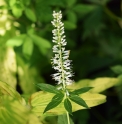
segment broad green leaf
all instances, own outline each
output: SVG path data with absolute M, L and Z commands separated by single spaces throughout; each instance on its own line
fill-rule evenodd
M 16 82 L 17 84 L 16 75 L 17 70 L 16 63 L 16 58 L 15 53 L 13 49 L 14 48 L 8 47 L 6 47 L 5 44 L 4 45 L 0 45 L 0 81 L 5 82 L 14 88 L 16 88 Z
M 35 30 L 34 32 L 34 28 L 30 27 L 27 29 L 27 34 L 30 36 L 34 34 Z
M 40 51 L 45 55 L 48 51 L 48 49 L 52 48 L 51 47 L 51 43 L 47 40 L 34 34 L 31 34 L 30 36 L 35 44 L 36 44 Z
M 59 115 L 58 118 L 58 124 L 68 124 L 67 119 L 67 115 L 65 114 L 61 115 Z M 74 123 L 70 117 L 69 116 L 70 120 L 70 124 L 74 124 Z
M 64 25 L 65 29 L 72 30 L 76 28 L 76 24 L 73 23 L 69 21 L 64 21 Z
M 67 97 L 64 101 L 64 106 L 66 110 L 67 110 L 69 114 L 72 114 L 72 107 L 71 103 Z
M 102 22 L 102 16 L 101 16 L 103 12 L 103 8 L 101 8 L 100 6 L 98 7 L 93 11 L 92 10 L 91 15 L 90 13 L 88 17 L 87 15 L 87 17 L 83 23 L 84 33 L 83 34 L 83 38 L 86 38 L 90 36 L 90 34 L 91 36 L 93 31 L 96 35 L 96 36 L 100 34 L 98 34 L 100 31 L 101 30 L 105 27 L 101 22 Z
M 80 97 L 76 95 L 72 95 L 69 97 L 70 99 L 71 100 L 77 104 L 81 105 L 82 106 L 87 108 L 88 110 L 89 108 L 85 101 Z
M 31 0 L 23 0 L 23 3 L 27 6 L 30 4 Z
M 103 91 L 109 88 L 119 84 L 120 80 L 121 79 L 115 78 L 104 77 L 102 78 L 97 78 L 93 80 L 87 79 L 81 80 L 76 83 L 74 83 L 74 84 L 67 87 L 68 88 L 72 90 L 78 89 L 80 87 L 94 87 L 89 91 L 93 93 L 98 93 Z
M 28 19 L 34 22 L 36 22 L 36 16 L 34 12 L 33 13 L 32 9 L 28 8 L 25 9 L 25 14 Z
M 25 56 L 28 58 L 32 55 L 34 44 L 33 46 L 33 42 L 31 38 L 26 36 L 25 40 L 23 44 L 23 49 L 22 49 Z
M 16 0 L 10 0 L 9 3 L 10 7 L 12 7 L 16 2 Z
M 39 120 L 41 120 L 43 119 L 41 117 L 37 117 L 35 114 L 31 113 L 29 115 L 28 123 L 26 124 L 44 124 Z M 41 118 L 41 119 L 40 119 L 40 118 Z
M 73 22 L 71 23 L 76 24 L 77 20 L 77 16 L 75 12 L 70 10 L 67 12 L 67 17 L 68 21 Z
M 7 46 L 13 46 L 11 47 L 16 46 L 21 46 L 23 43 L 26 36 L 25 34 L 21 34 L 23 35 L 16 36 L 8 40 L 6 43 Z
M 44 113 L 49 110 L 54 108 L 59 105 L 62 101 L 63 99 L 63 95 L 57 94 L 52 98 L 51 102 L 46 106 L 46 107 L 44 111 Z
M 24 59 L 19 56 L 15 57 L 17 58 L 17 66 L 18 64 L 17 69 L 18 73 L 19 85 L 20 86 L 23 93 L 26 94 L 31 94 L 37 91 L 37 87 L 35 85 L 36 82 L 45 82 L 43 78 L 41 76 L 37 70 L 37 68 L 32 66 L 31 67 L 29 62 L 28 64 L 25 60 L 24 62 Z
M 42 5 L 42 1 L 40 1 L 36 2 L 35 8 L 36 10 L 35 9 L 36 15 L 39 15 L 37 17 L 40 22 L 41 20 L 42 24 L 44 22 L 45 23 L 49 23 L 52 19 L 52 9 L 50 5 L 49 6 L 49 2 L 52 2 L 53 4 L 54 0 L 52 1 L 45 1 L 43 0 L 43 4 Z M 61 2 L 58 0 L 59 4 Z
M 88 1 L 95 4 L 102 5 L 106 5 L 107 2 L 109 2 L 109 0 L 104 0 L 100 1 L 96 0 L 86 0 Z
M 12 12 L 14 16 L 18 18 L 22 15 L 23 9 L 23 7 L 19 4 L 17 3 L 13 5 L 12 8 Z
M 121 105 L 122 103 L 122 94 L 121 96 L 122 92 L 122 74 L 117 77 L 120 79 L 120 82 L 115 88 L 117 92 L 120 102 Z
M 63 93 L 58 93 L 51 99 L 54 100 L 58 100 L 63 99 L 64 95 Z
M 71 7 L 75 4 L 77 0 L 67 0 L 66 3 L 67 1 L 67 6 L 70 7 Z
M 56 94 L 61 92 L 57 89 L 55 89 L 57 88 L 49 84 L 39 83 L 37 84 L 36 84 L 40 89 L 47 92 L 53 93 Z
M 0 124 L 9 124 L 7 123 L 12 124 L 27 124 L 29 118 L 27 117 L 29 117 L 29 113 L 30 113 L 28 108 L 25 106 L 24 106 L 21 104 L 20 103 L 18 100 L 16 100 L 9 96 L 3 95 L 5 96 L 1 96 L 0 99 Z
M 83 16 L 89 13 L 94 10 L 97 6 L 96 5 L 84 4 L 78 4 L 74 6 L 73 9 L 74 11 L 80 14 L 82 14 L 82 16 Z
M 29 102 L 30 105 L 32 109 L 31 108 L 32 112 L 33 112 L 38 116 L 42 116 L 43 114 L 44 109 L 46 106 L 51 100 L 54 95 L 55 94 L 49 93 L 48 93 L 40 91 L 40 92 L 35 93 L 30 97 Z M 83 94 L 80 94 L 79 97 L 81 97 L 86 103 L 89 107 L 91 107 L 96 106 L 105 102 L 106 102 L 106 96 L 99 94 L 91 93 L 87 92 Z M 66 109 L 65 111 L 63 100 L 58 106 L 46 112 L 47 115 L 59 115 L 65 113 L 66 113 Z M 78 110 L 85 109 L 86 109 L 86 108 L 75 103 L 71 101 L 72 106 L 72 110 L 73 112 Z
M 42 120 L 41 120 L 43 124 L 57 124 L 57 116 L 43 116 Z M 37 117 L 38 117 L 38 116 L 37 115 Z
M 111 67 L 111 70 L 118 74 L 122 74 L 122 65 L 118 65 Z
M 93 88 L 94 87 L 85 87 L 78 89 L 71 92 L 71 94 L 77 94 L 75 95 L 81 94 L 87 92 Z
M 0 81 L 0 94 L 1 96 L 6 95 L 10 96 L 16 99 L 22 103 L 23 104 L 25 104 L 25 102 L 21 96 L 16 90 L 6 83 Z
M 47 2 L 50 3 L 51 6 L 57 6 L 62 7 L 66 7 L 66 1 L 61 0 L 63 1 L 55 0 L 51 0 Z

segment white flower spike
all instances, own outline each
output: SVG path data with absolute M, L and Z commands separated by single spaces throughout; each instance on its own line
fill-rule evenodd
M 57 12 L 53 11 L 53 16 L 54 18 L 52 22 L 51 21 L 52 25 L 56 28 L 52 31 L 53 35 L 53 40 L 51 41 L 55 43 L 55 44 L 52 49 L 55 54 L 55 55 L 52 59 L 51 58 L 53 67 L 57 72 L 57 73 L 52 75 L 53 79 L 59 83 L 57 84 L 62 84 L 62 88 L 65 89 L 67 85 L 68 85 L 72 84 L 73 80 L 72 82 L 71 78 L 73 75 L 70 64 L 71 62 L 72 61 L 68 59 L 69 57 L 69 55 L 70 51 L 66 50 L 65 49 L 65 45 L 67 44 L 64 33 L 64 25 L 61 20 L 62 19 L 62 15 L 61 11 Z

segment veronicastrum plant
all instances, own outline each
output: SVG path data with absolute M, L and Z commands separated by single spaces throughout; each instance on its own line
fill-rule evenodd
M 67 87 L 68 85 L 72 85 L 73 82 L 75 82 L 71 79 L 73 75 L 71 64 L 71 60 L 68 59 L 70 51 L 69 50 L 65 50 L 65 47 L 67 43 L 65 37 L 66 37 L 64 34 L 64 25 L 61 19 L 62 19 L 62 15 L 61 11 L 57 12 L 54 11 L 53 14 L 53 18 L 54 18 L 52 22 L 51 22 L 54 27 L 54 30 L 52 31 L 53 35 L 53 39 L 52 41 L 54 44 L 53 48 L 52 48 L 54 53 L 54 57 L 51 59 L 52 63 L 52 67 L 56 70 L 56 73 L 51 75 L 56 82 L 57 80 L 57 87 L 51 86 L 53 85 L 46 84 L 40 83 L 42 84 L 37 84 L 37 85 L 41 90 L 49 92 L 55 94 L 51 101 L 52 102 L 49 102 L 45 109 L 43 113 L 44 113 L 49 110 L 54 108 L 60 104 L 62 101 L 64 104 L 64 105 L 67 115 L 68 124 L 70 124 L 69 114 L 72 114 L 72 105 L 71 101 L 75 102 L 75 103 L 84 107 L 88 109 L 89 108 L 85 101 L 80 97 L 79 98 L 79 94 L 80 94 L 84 93 L 88 91 L 93 87 L 86 87 L 82 88 L 72 91 L 70 91 Z
M 34 13 L 38 10 L 47 18 L 49 13 L 44 13 L 40 8 L 42 7 L 36 6 L 40 9 L 28 8 L 30 7 L 29 3 L 24 1 L 19 3 L 15 0 L 6 1 L 9 5 L 1 2 L 5 0 L 1 0 L 0 4 L 2 5 L 1 7 L 2 15 L 0 16 L 7 16 L 2 21 L 1 17 L 2 31 L 4 32 L 1 37 L 0 56 L 1 60 L 0 61 L 0 73 L 1 71 L 0 78 L 0 124 L 16 124 L 29 124 L 33 123 L 44 124 L 48 124 L 45 122 L 38 122 L 34 120 L 39 118 L 40 117 L 42 121 L 44 116 L 54 115 L 58 116 L 58 120 L 56 124 L 63 124 L 65 123 L 59 122 L 61 115 L 64 119 L 63 113 L 67 113 L 68 120 L 62 121 L 68 123 L 69 123 L 69 114 L 72 114 L 72 112 L 82 109 L 95 106 L 105 102 L 107 98 L 103 95 L 100 95 L 99 93 L 109 88 L 114 86 L 120 82 L 122 82 L 117 78 L 113 78 L 107 77 L 97 78 L 92 80 L 88 79 L 84 79 L 80 80 L 76 83 L 73 83 L 72 78 L 73 74 L 70 66 L 71 60 L 68 60 L 69 55 L 69 51 L 66 52 L 65 47 L 66 43 L 64 33 L 64 26 L 61 20 L 62 16 L 61 12 L 53 12 L 54 19 L 52 23 L 55 29 L 53 31 L 54 36 L 53 40 L 54 44 L 53 50 L 55 55 L 52 61 L 53 68 L 58 72 L 52 76 L 57 82 L 57 88 L 51 85 L 45 84 L 37 84 L 41 89 L 48 92 L 39 91 L 41 92 L 36 92 L 35 88 L 29 89 L 34 86 L 29 82 L 35 82 L 34 78 L 35 78 L 35 74 L 32 74 L 33 70 L 31 72 L 29 68 L 24 68 L 30 65 L 30 60 L 28 65 L 24 64 L 24 58 L 23 60 L 16 50 L 14 52 L 13 49 L 7 46 L 16 47 L 22 46 L 22 50 L 24 55 L 31 56 L 33 51 L 33 44 L 37 45 L 41 53 L 45 55 L 50 47 L 51 47 L 50 42 L 43 38 L 37 35 L 34 30 L 34 26 L 36 30 L 39 25 L 32 26 L 32 22 L 33 23 L 36 23 L 37 19 Z M 24 84 L 19 86 L 25 94 L 29 94 L 34 91 L 30 98 L 25 99 L 15 90 L 16 84 L 16 77 L 12 72 L 18 73 L 20 85 L 21 83 Z M 85 4 L 78 10 L 74 9 L 73 13 L 82 13 L 82 7 L 92 7 L 86 4 Z M 22 19 L 30 22 L 25 24 L 25 29 L 22 28 L 24 23 L 20 24 L 20 20 Z M 67 11 L 66 16 L 72 15 L 72 12 L 66 10 L 70 8 L 68 7 L 63 10 Z M 18 63 L 20 64 L 16 64 L 16 62 L 15 52 L 19 58 Z M 70 17 L 67 22 L 69 24 L 73 24 L 68 22 L 74 22 Z M 42 21 L 43 16 L 38 16 L 40 17 L 40 21 L 45 22 L 45 17 Z M 89 28 L 85 28 L 84 33 L 85 35 L 87 30 L 93 30 Z M 114 70 L 120 73 L 120 66 L 119 70 L 115 67 Z M 19 28 L 14 26 L 14 21 L 17 25 L 19 24 Z M 8 28 L 4 25 L 8 24 L 9 20 L 10 25 Z M 77 4 L 73 4 L 75 5 L 71 7 L 80 6 Z M 86 22 L 85 25 L 89 25 L 89 21 Z M 18 35 L 18 29 L 20 29 L 20 35 Z M 13 18 L 8 20 L 8 17 L 9 16 Z M 75 26 L 71 27 L 70 29 L 74 29 Z M 33 77 L 26 80 L 29 76 Z M 97 7 L 93 5 L 92 9 Z M 90 9 L 89 13 L 90 12 L 95 12 Z M 16 71 L 16 65 L 19 67 Z M 21 76 L 22 69 L 24 73 Z M 25 34 L 21 34 L 24 30 Z M 13 79 L 15 83 L 13 87 Z M 20 72 L 15 72 L 20 69 Z M 81 90 L 77 88 L 82 87 Z M 48 7 L 50 10 L 50 6 L 45 6 Z M 58 1 L 56 5 L 59 5 Z M 4 7 L 2 4 L 6 4 Z M 42 33 L 44 34 L 46 30 Z M 49 124 L 54 124 L 53 122 Z M 36 4 L 38 5 L 38 1 Z M 24 14 L 25 16 L 21 15 Z M 23 17 L 19 18 L 21 16 Z
M 71 60 L 69 60 L 69 51 L 64 49 L 67 43 L 65 39 L 64 30 L 64 25 L 61 20 L 62 16 L 61 11 L 57 12 L 54 11 L 53 14 L 54 19 L 52 22 L 54 29 L 52 32 L 53 34 L 53 40 L 52 40 L 54 44 L 53 48 L 54 56 L 51 60 L 52 62 L 52 67 L 56 70 L 56 74 L 52 74 L 53 79 L 58 82 L 56 87 L 52 85 L 41 83 L 37 84 L 37 85 L 42 91 L 33 93 L 30 98 L 25 100 L 17 91 L 7 84 L 1 81 L 0 82 L 0 111 L 1 109 L 0 118 L 1 122 L 0 124 L 8 124 L 8 122 L 11 124 L 24 124 L 28 123 L 29 120 L 33 120 L 32 116 L 33 117 L 37 119 L 40 122 L 37 124 L 48 124 L 44 121 L 49 117 L 46 116 L 50 116 L 54 115 L 58 116 L 58 121 L 56 118 L 55 124 L 61 124 L 65 121 L 65 124 L 71 124 L 74 122 L 70 121 L 69 114 L 72 115 L 72 112 L 82 109 L 89 109 L 89 107 L 91 107 L 96 106 L 105 102 L 106 100 L 106 96 L 104 95 L 98 94 L 101 92 L 117 84 L 121 81 L 120 80 L 116 78 L 107 78 L 109 77 L 102 78 L 98 78 L 93 80 L 87 79 L 79 80 L 79 82 L 75 83 L 72 79 L 73 74 L 71 66 Z M 3 53 L 2 58 L 6 57 Z M 15 102 L 13 102 L 13 98 L 15 98 Z M 6 65 L 3 63 L 1 63 L 1 65 Z M 79 90 L 79 87 L 83 87 L 81 88 Z M 54 124 L 53 122 L 49 124 Z M 9 54 L 6 56 L 9 57 Z M 19 118 L 22 117 L 22 119 Z M 20 111 L 17 110 L 19 109 Z

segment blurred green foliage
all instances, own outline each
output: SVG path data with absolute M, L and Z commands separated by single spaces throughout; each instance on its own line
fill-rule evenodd
M 105 104 L 95 108 L 88 110 L 79 111 L 74 113 L 74 121 L 78 124 L 94 124 L 98 123 L 105 124 L 122 124 L 121 116 L 122 118 L 122 112 L 120 111 L 122 108 L 122 77 L 121 79 L 122 71 L 122 49 L 122 7 L 122 0 L 0 0 L 0 80 L 7 83 L 15 89 L 26 97 L 29 98 L 30 95 L 38 90 L 33 83 L 37 82 L 42 83 L 47 83 L 55 85 L 54 81 L 52 80 L 50 76 L 53 72 L 50 60 L 53 55 L 51 47 L 52 47 L 53 43 L 51 42 L 52 38 L 52 28 L 51 24 L 52 18 L 52 14 L 53 10 L 61 10 L 63 14 L 63 21 L 65 25 L 66 38 L 68 43 L 67 49 L 71 50 L 70 59 L 73 60 L 73 69 L 75 73 L 74 79 L 76 82 L 80 82 L 80 80 L 85 78 L 90 81 L 92 81 L 87 78 L 92 78 L 104 77 L 115 78 L 119 80 L 118 86 L 113 87 L 116 83 L 111 81 L 105 82 L 105 86 L 102 91 L 106 95 L 108 96 L 108 102 Z M 11 98 L 6 98 L 5 96 L 6 101 L 11 101 Z M 35 116 L 35 120 L 40 124 L 39 120 Z M 4 105 L 11 106 L 11 102 Z M 104 80 L 100 81 L 100 86 L 102 83 Z M 83 115 L 83 121 L 80 119 Z M 108 90 L 105 89 L 112 87 L 112 88 Z M 24 113 L 28 113 L 28 109 Z M 89 82 L 88 85 L 92 85 Z M 45 124 L 46 122 L 42 122 Z

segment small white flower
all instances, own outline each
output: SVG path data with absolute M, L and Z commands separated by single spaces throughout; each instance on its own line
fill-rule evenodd
M 70 64 L 71 62 L 72 61 L 68 59 L 69 57 L 69 52 L 70 52 L 69 50 L 65 50 L 65 47 L 64 47 L 67 43 L 65 37 L 67 37 L 63 34 L 65 33 L 64 29 L 64 25 L 61 20 L 62 19 L 62 15 L 61 11 L 57 12 L 53 11 L 53 15 L 54 19 L 55 20 L 51 21 L 52 25 L 56 28 L 52 31 L 53 35 L 53 39 L 52 42 L 53 42 L 57 45 L 54 45 L 52 49 L 55 54 L 53 58 L 51 59 L 52 61 L 53 68 L 58 72 L 52 75 L 52 76 L 54 80 L 58 82 L 58 84 L 61 84 L 66 86 L 67 85 L 73 84 L 71 83 L 74 82 L 70 79 L 73 75 Z

